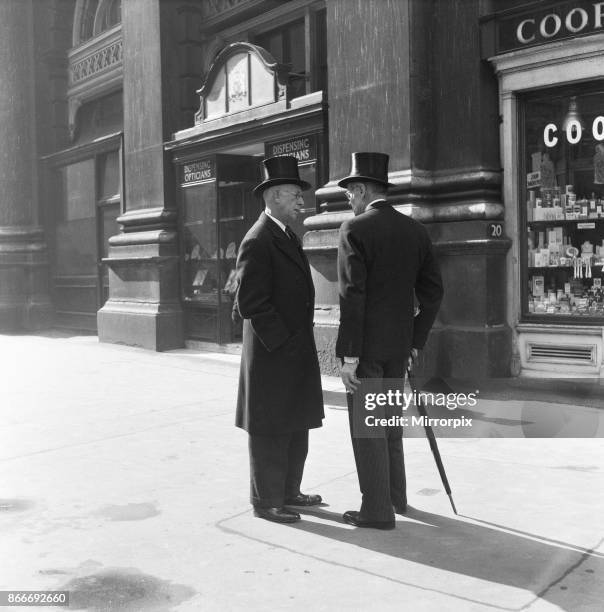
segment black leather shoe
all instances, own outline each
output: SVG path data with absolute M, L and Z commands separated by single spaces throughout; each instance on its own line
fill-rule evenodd
M 384 530 L 390 530 L 395 528 L 395 521 L 370 521 L 363 519 L 358 511 L 348 511 L 343 514 L 344 521 L 357 527 L 372 528 Z
M 319 495 L 315 495 L 305 494 L 299 493 L 298 495 L 292 498 L 286 499 L 284 503 L 287 505 L 300 506 L 310 506 L 317 505 L 322 503 L 322 497 Z
M 399 505 L 394 505 L 393 507 L 395 514 L 403 515 L 407 513 L 407 505 L 405 504 L 397 504 Z
M 294 512 L 282 507 L 272 507 L 268 508 L 254 507 L 254 516 L 278 523 L 293 523 L 299 521 L 301 517 L 298 513 Z

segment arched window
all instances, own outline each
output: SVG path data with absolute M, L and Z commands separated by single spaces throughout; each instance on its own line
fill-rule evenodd
M 97 36 L 103 32 L 121 23 L 121 0 L 77 0 L 74 15 L 73 40 L 73 47 L 76 47 Z
M 77 3 L 83 5 L 81 9 L 80 22 L 78 30 L 78 44 L 87 40 L 93 37 L 94 23 L 95 17 L 99 2 L 99 0 L 83 0 L 85 1 Z M 76 8 L 76 18 L 77 16 L 77 6 Z
M 120 23 L 121 23 L 121 0 L 107 0 L 100 2 L 97 10 L 94 23 L 93 34 L 95 36 L 107 30 Z

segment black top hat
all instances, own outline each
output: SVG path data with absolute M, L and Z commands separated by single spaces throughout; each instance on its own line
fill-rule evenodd
M 389 157 L 387 154 L 375 152 L 353 152 L 352 157 L 351 170 L 349 175 L 338 182 L 339 187 L 345 188 L 348 183 L 353 182 L 375 182 L 383 185 L 387 187 L 393 187 L 394 185 L 388 182 L 388 167 Z
M 308 183 L 300 179 L 298 169 L 298 159 L 292 156 L 278 156 L 268 158 L 263 160 L 263 181 L 252 190 L 256 195 L 260 195 L 265 189 L 272 186 L 284 184 L 294 184 L 305 190 L 312 186 Z

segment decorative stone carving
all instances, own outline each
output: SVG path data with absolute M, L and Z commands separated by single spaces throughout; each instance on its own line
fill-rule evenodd
M 110 93 L 121 88 L 123 80 L 123 50 L 121 25 L 118 25 L 69 52 L 68 122 L 71 140 L 75 140 L 77 113 L 82 104 L 91 100 Z
M 122 41 L 118 40 L 100 49 L 83 59 L 71 64 L 69 73 L 71 86 L 96 75 L 106 69 L 122 61 Z

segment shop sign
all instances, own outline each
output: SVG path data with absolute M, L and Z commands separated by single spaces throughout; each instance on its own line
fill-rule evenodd
M 529 9 L 511 10 L 494 16 L 491 22 L 495 24 L 494 29 L 495 47 L 494 51 L 496 54 L 550 42 L 556 40 L 599 33 L 604 31 L 604 2 L 598 2 L 583 0 L 567 0 L 538 9 Z M 489 38 L 493 37 L 488 21 L 483 28 L 483 37 Z
M 577 144 L 582 138 L 585 131 L 587 131 L 578 119 L 573 119 L 568 122 L 566 129 L 560 134 L 570 144 Z M 555 123 L 550 123 L 545 126 L 543 133 L 543 140 L 545 145 L 550 148 L 556 146 L 559 140 L 558 133 L 558 127 Z M 592 123 L 590 132 L 595 141 L 604 141 L 604 116 L 597 116 Z
M 265 144 L 265 152 L 267 157 L 280 156 L 295 156 L 300 163 L 315 161 L 317 157 L 317 139 L 316 135 L 307 135 Z
M 532 189 L 537 188 L 541 186 L 541 174 L 540 170 L 535 172 L 527 173 L 527 189 Z
M 215 169 L 215 164 L 213 159 L 203 159 L 201 160 L 196 160 L 183 165 L 182 168 L 182 180 L 181 182 L 183 186 L 208 181 L 215 180 L 216 176 Z

